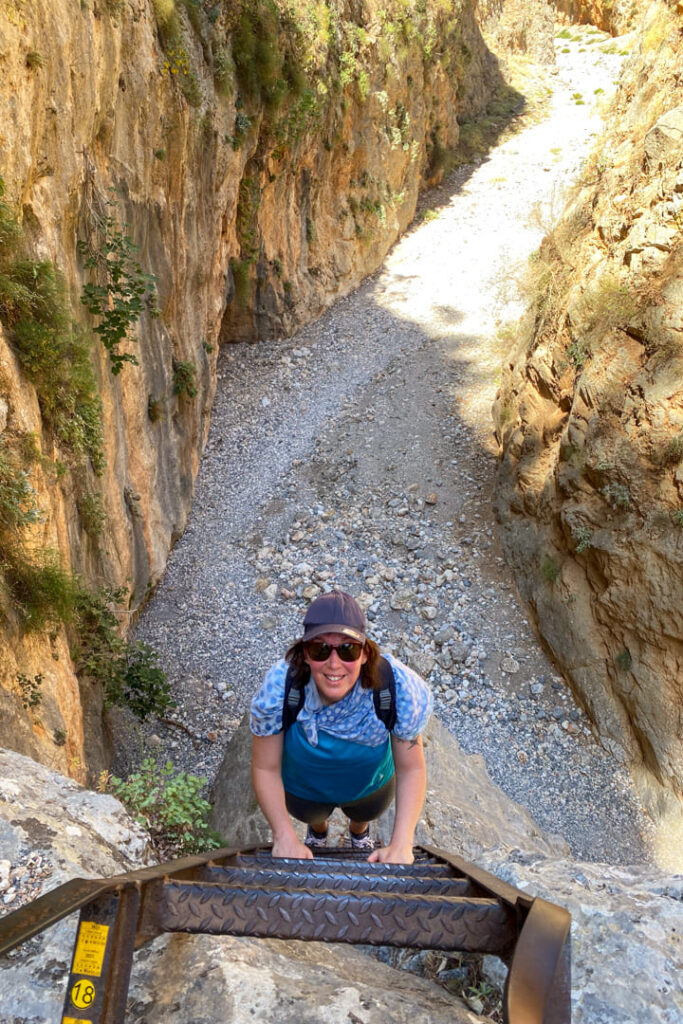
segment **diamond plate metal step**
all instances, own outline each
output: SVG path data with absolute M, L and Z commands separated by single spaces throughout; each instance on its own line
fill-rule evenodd
M 495 899 L 485 899 L 371 892 L 289 891 L 254 887 L 168 881 L 159 888 L 156 911 L 163 930 L 319 941 L 404 946 L 419 948 L 475 950 L 492 953 L 503 953 L 509 950 L 515 939 L 514 915 Z
M 343 862 L 343 869 L 349 873 L 373 873 L 379 875 L 385 873 L 403 876 L 453 878 L 453 869 L 446 864 L 442 864 L 432 860 L 415 863 L 411 865 L 399 864 L 371 864 L 367 862 L 367 854 L 362 858 L 349 858 L 316 856 L 313 861 L 305 859 L 273 858 L 260 852 L 255 855 L 238 854 L 231 862 L 236 866 L 251 867 L 281 865 L 295 871 L 309 872 L 313 862 L 317 871 L 323 864 L 327 869 L 336 870 Z
M 475 888 L 464 878 L 423 877 L 391 874 L 372 874 L 365 872 L 349 872 L 343 863 L 333 869 L 324 869 L 314 863 L 308 872 L 294 871 L 284 868 L 217 867 L 210 865 L 205 868 L 199 880 L 210 883 L 250 886 L 260 885 L 263 889 L 282 888 L 290 890 L 315 889 L 404 893 L 459 896 L 476 895 Z

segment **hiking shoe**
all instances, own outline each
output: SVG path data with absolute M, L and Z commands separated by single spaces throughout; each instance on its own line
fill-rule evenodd
M 304 842 L 307 847 L 314 849 L 319 849 L 326 848 L 327 846 L 328 833 L 319 833 L 313 830 L 308 824 L 306 837 Z
M 367 852 L 372 852 L 375 848 L 375 843 L 370 834 L 370 828 L 369 825 L 363 833 L 356 835 L 349 828 L 349 833 L 352 849 L 356 851 Z

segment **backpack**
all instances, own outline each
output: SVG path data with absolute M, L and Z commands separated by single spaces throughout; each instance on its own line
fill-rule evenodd
M 378 667 L 381 684 L 379 688 L 373 691 L 373 699 L 376 716 L 390 733 L 396 724 L 396 711 L 395 682 L 393 669 L 387 659 L 380 657 Z M 294 670 L 290 665 L 286 675 L 282 717 L 284 734 L 294 724 L 305 702 L 305 687 L 299 688 L 294 686 Z

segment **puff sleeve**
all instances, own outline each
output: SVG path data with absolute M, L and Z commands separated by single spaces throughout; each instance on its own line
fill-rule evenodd
M 269 669 L 260 688 L 255 695 L 251 703 L 250 720 L 251 732 L 257 736 L 262 737 L 274 735 L 282 731 L 283 726 L 282 715 L 287 669 L 287 663 L 283 659 Z

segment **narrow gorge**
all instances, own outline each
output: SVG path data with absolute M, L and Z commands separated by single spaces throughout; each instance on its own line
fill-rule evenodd
M 0 25 L 0 380 L 0 914 L 70 877 L 117 873 L 164 856 L 110 793 L 152 760 L 200 780 L 219 834 L 244 843 L 269 841 L 246 780 L 246 710 L 264 671 L 294 638 L 306 603 L 335 584 L 359 597 L 374 638 L 429 680 L 437 712 L 426 737 L 429 785 L 417 841 L 457 852 L 523 889 L 566 906 L 573 915 L 573 1019 L 584 1024 L 677 1024 L 682 1021 L 683 675 L 683 400 L 680 248 L 683 204 L 683 9 L 675 3 L 491 0 L 284 2 L 277 0 L 7 0 Z M 500 1022 L 505 969 L 495 958 L 384 957 L 318 944 L 177 936 L 157 939 L 137 955 L 127 1021 L 216 1020 L 216 1001 L 226 999 L 225 1021 L 276 1020 Z M 0 1024 L 57 1020 L 74 923 L 67 921 L 0 962 Z

